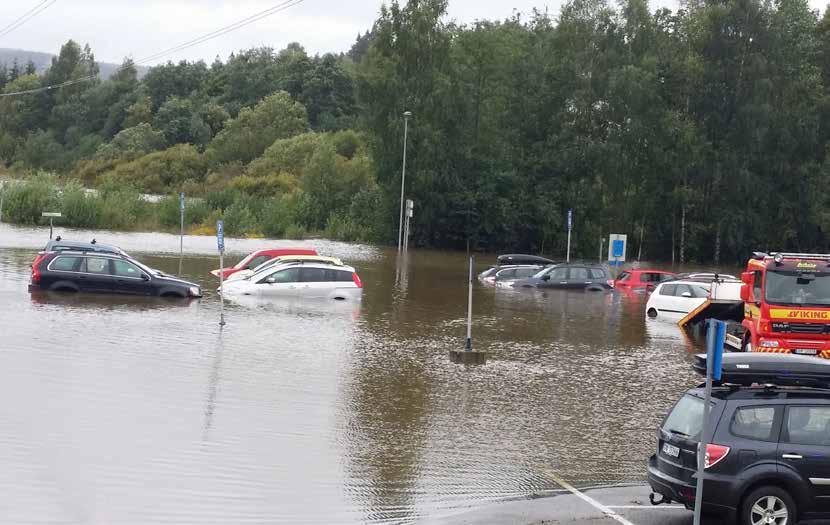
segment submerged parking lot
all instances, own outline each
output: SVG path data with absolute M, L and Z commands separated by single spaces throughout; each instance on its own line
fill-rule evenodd
M 49 233 L 0 225 L 0 395 L 11 401 L 0 406 L 0 511 L 11 522 L 42 521 L 129 523 L 191 522 L 386 523 L 446 520 L 504 502 L 520 502 L 560 490 L 560 477 L 577 488 L 643 481 L 645 459 L 653 452 L 656 426 L 679 393 L 697 381 L 689 365 L 695 348 L 673 325 L 643 321 L 644 298 L 637 294 L 475 289 L 473 345 L 491 354 L 487 365 L 468 369 L 450 364 L 446 351 L 463 346 L 466 299 L 465 254 L 412 251 L 405 265 L 398 264 L 393 250 L 323 241 L 302 242 L 357 267 L 365 287 L 362 304 L 251 300 L 226 305 L 227 326 L 219 330 L 219 304 L 210 270 L 217 267 L 213 238 L 187 238 L 182 275 L 204 286 L 205 298 L 188 302 L 131 298 L 27 294 L 30 263 Z M 178 236 L 79 232 L 76 236 L 117 244 L 151 266 L 178 273 Z M 269 242 L 227 240 L 228 249 L 239 255 Z

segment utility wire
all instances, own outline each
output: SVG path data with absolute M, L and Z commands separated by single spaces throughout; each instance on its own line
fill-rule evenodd
M 21 26 L 54 4 L 58 0 L 42 0 L 40 3 L 0 30 L 0 39 Z
M 162 58 L 205 42 L 242 28 L 255 22 L 281 12 L 304 2 L 306 0 L 286 0 L 272 7 L 229 25 L 179 45 L 141 59 L 133 63 L 139 65 Z M 90 75 L 76 79 L 53 85 L 7 93 L 0 93 L 0 98 L 39 93 L 61 88 L 95 79 L 98 75 Z M 54 2 L 58 0 L 44 0 Z M 116 71 L 121 71 L 123 67 Z

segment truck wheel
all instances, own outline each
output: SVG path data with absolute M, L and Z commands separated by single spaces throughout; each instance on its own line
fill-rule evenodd
M 753 491 L 743 500 L 740 525 L 794 525 L 797 521 L 797 511 L 794 501 L 786 491 L 776 486 L 764 486 Z

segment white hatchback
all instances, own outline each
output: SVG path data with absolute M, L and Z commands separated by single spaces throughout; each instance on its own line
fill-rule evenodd
M 704 303 L 709 297 L 711 284 L 697 281 L 668 281 L 658 285 L 650 296 L 646 306 L 647 317 L 656 318 L 680 319 Z
M 322 263 L 289 263 L 272 267 L 244 279 L 229 282 L 224 285 L 224 293 L 230 295 L 250 295 L 262 297 L 296 297 L 341 300 L 360 300 L 362 296 L 362 283 L 354 268 L 349 266 L 338 266 Z

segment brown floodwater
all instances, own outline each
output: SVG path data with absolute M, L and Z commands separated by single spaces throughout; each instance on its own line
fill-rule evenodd
M 218 266 L 213 237 L 186 237 L 182 276 L 200 283 L 207 292 L 203 299 L 189 302 L 117 297 L 27 293 L 29 265 L 48 237 L 48 230 L 0 226 L 0 468 L 0 521 L 7 523 L 404 523 L 438 518 L 494 502 L 538 495 L 557 488 L 552 473 L 581 486 L 642 481 L 645 461 L 654 449 L 657 424 L 681 391 L 697 383 L 689 362 L 698 348 L 673 325 L 644 319 L 645 296 L 637 294 L 510 290 L 474 287 L 474 347 L 490 353 L 486 366 L 467 367 L 450 364 L 447 351 L 464 347 L 466 307 L 466 256 L 462 253 L 412 250 L 404 264 L 387 248 L 322 241 L 225 240 L 231 263 L 254 248 L 276 245 L 311 246 L 356 266 L 365 286 L 362 304 L 284 301 L 225 303 L 226 326 L 220 330 L 216 280 L 207 272 Z M 179 271 L 177 235 L 58 231 L 67 238 L 115 243 L 148 264 L 173 274 Z M 480 270 L 494 257 L 479 257 Z

